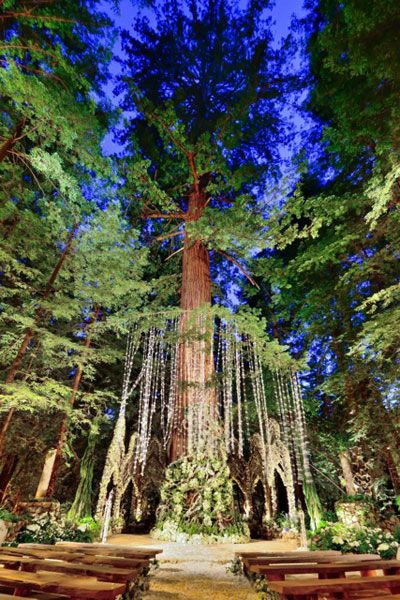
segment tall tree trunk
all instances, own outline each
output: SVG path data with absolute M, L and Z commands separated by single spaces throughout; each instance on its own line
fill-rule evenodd
M 56 448 L 56 453 L 48 488 L 45 495 L 49 497 L 53 496 L 57 481 L 58 474 L 61 466 L 62 452 L 67 439 L 68 429 L 67 425 L 68 421 L 68 413 L 64 413 L 62 419 L 59 430 Z M 80 365 L 77 369 L 74 379 L 69 404 L 71 408 L 74 406 L 78 392 L 83 372 L 83 368 Z M 97 321 L 100 310 L 97 306 L 88 324 L 88 328 Z M 84 349 L 90 349 L 92 338 L 88 331 L 84 344 Z
M 211 307 L 211 290 L 210 257 L 208 248 L 199 240 L 191 240 L 186 233 L 184 244 L 182 263 L 182 281 L 180 299 L 180 305 L 182 312 L 180 327 L 181 340 L 179 349 L 178 364 L 178 397 L 175 409 L 174 427 L 171 440 L 169 456 L 171 463 L 187 453 L 187 433 L 186 413 L 191 394 L 188 385 L 200 385 L 198 365 L 203 364 L 205 369 L 201 375 L 207 379 L 211 377 L 213 370 L 211 352 L 205 352 L 205 343 L 193 338 L 207 337 L 207 323 L 203 315 L 194 315 L 196 309 Z M 196 221 L 201 217 L 205 204 L 205 197 L 199 193 L 193 193 L 189 199 L 189 206 L 187 214 L 187 221 Z M 207 402 L 211 401 L 203 397 L 202 401 Z
M 39 324 L 44 312 L 44 307 L 40 304 L 35 312 L 34 321 L 34 325 L 26 329 L 24 337 L 16 356 L 8 372 L 4 383 L 7 384 L 13 383 L 21 365 L 26 352 L 35 334 L 34 327 Z M 64 249 L 57 263 L 50 276 L 43 294 L 43 300 L 47 300 L 53 291 L 53 286 L 61 269 L 64 264 L 66 259 L 72 248 L 72 243 L 76 232 L 77 226 L 75 226 L 69 236 Z M 5 438 L 14 414 L 15 409 L 11 408 L 8 412 L 1 429 L 0 434 L 0 457 L 3 453 Z

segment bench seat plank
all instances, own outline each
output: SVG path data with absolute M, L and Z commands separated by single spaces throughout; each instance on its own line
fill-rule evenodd
M 295 596 L 297 598 L 311 596 L 316 594 L 331 593 L 343 593 L 345 598 L 349 591 L 379 590 L 383 590 L 387 589 L 396 593 L 400 593 L 400 576 L 383 576 L 381 577 L 358 577 L 322 580 L 313 579 L 291 580 L 277 582 L 271 581 L 268 585 L 269 589 L 278 593 L 285 597 Z
M 6 585 L 15 589 L 29 592 L 32 590 L 45 591 L 64 594 L 73 600 L 110 600 L 115 598 L 126 590 L 126 584 L 101 582 L 91 577 L 81 577 L 70 575 L 65 575 L 60 573 L 52 574 L 43 572 L 35 573 L 0 568 L 0 584 Z
M 119 583 L 123 583 L 127 581 L 132 581 L 136 579 L 140 573 L 140 568 L 132 569 L 124 569 L 116 567 L 100 565 L 95 566 L 56 560 L 44 560 L 27 557 L 18 557 L 2 556 L 0 553 L 0 564 L 7 565 L 7 568 L 22 568 L 22 570 L 31 571 L 59 572 L 92 576 L 96 577 L 99 581 L 110 581 Z
M 297 557 L 301 556 L 306 557 L 313 556 L 314 558 L 319 557 L 343 555 L 340 551 L 334 550 L 327 550 L 325 551 L 301 551 L 279 552 L 270 552 L 250 551 L 236 552 L 234 557 L 241 558 L 255 558 L 259 557 L 272 558 L 280 558 Z
M 78 544 L 73 546 L 65 545 L 63 544 L 58 545 L 24 544 L 20 544 L 18 548 L 37 550 L 49 552 L 76 552 L 83 555 L 107 555 L 126 558 L 147 558 L 152 559 L 156 557 L 160 550 L 151 550 L 131 548 L 129 550 L 121 549 L 121 550 L 111 545 L 100 546 L 88 544 L 87 546 L 82 546 Z
M 162 553 L 162 549 L 151 547 L 139 547 L 126 545 L 91 543 L 65 542 L 57 542 L 56 546 L 64 549 L 68 548 L 75 549 L 86 552 L 87 551 L 98 553 L 110 553 L 116 556 L 135 555 L 141 555 L 153 558 Z
M 363 561 L 352 561 L 346 562 L 342 561 L 333 563 L 321 564 L 279 565 L 270 565 L 250 564 L 249 571 L 268 576 L 281 573 L 285 575 L 296 574 L 318 573 L 326 574 L 343 572 L 383 570 L 384 571 L 389 570 L 394 572 L 391 574 L 397 574 L 396 570 L 400 572 L 400 561 L 394 560 L 381 560 Z
M 261 565 L 296 564 L 327 564 L 335 562 L 347 562 L 352 561 L 357 562 L 361 562 L 373 560 L 381 560 L 380 556 L 376 554 L 349 554 L 343 555 L 341 554 L 337 556 L 326 556 L 314 557 L 310 556 L 290 557 L 286 558 L 282 557 L 263 557 L 243 558 L 242 560 L 243 564 L 250 565 L 257 564 Z
M 0 557 L 12 556 L 17 557 L 22 556 L 35 558 L 43 560 L 47 559 L 56 560 L 61 560 L 67 562 L 78 562 L 84 564 L 103 565 L 107 565 L 124 568 L 142 568 L 148 566 L 150 559 L 143 557 L 136 557 L 126 558 L 103 555 L 98 556 L 79 553 L 74 551 L 60 552 L 53 546 L 54 550 L 46 550 L 19 546 L 18 548 L 10 548 L 4 547 L 0 548 Z

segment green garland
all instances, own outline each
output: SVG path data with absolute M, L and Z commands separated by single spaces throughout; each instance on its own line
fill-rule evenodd
M 233 543 L 245 542 L 249 539 L 248 529 L 239 514 L 234 514 L 234 508 L 233 487 L 228 466 L 223 458 L 201 454 L 183 458 L 169 466 L 166 471 L 166 479 L 161 489 L 161 500 L 157 515 L 157 523 L 152 532 L 153 537 L 162 540 L 185 542 L 191 540 L 206 543 L 228 542 Z

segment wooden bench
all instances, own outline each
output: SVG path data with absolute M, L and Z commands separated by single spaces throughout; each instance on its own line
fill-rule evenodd
M 322 579 L 333 578 L 344 578 L 346 572 L 360 572 L 366 577 L 377 575 L 377 571 L 383 571 L 384 575 L 400 575 L 400 561 L 378 559 L 380 560 L 362 561 L 338 561 L 326 564 L 276 565 L 268 565 L 250 564 L 249 571 L 266 577 L 267 581 L 284 581 L 287 575 L 314 574 Z
M 270 558 L 293 557 L 295 558 L 301 556 L 306 557 L 310 556 L 323 558 L 324 557 L 340 556 L 342 555 L 340 551 L 332 550 L 325 551 L 302 551 L 280 552 L 270 552 L 250 551 L 236 552 L 234 557 L 241 558 L 254 558 L 261 557 Z
M 149 566 L 150 558 L 140 557 L 125 558 L 106 555 L 95 555 L 79 553 L 74 550 L 69 550 L 59 551 L 54 545 L 47 548 L 32 548 L 28 545 L 21 545 L 16 548 L 4 547 L 0 548 L 0 552 L 1 556 L 19 557 L 20 556 L 36 558 L 42 560 L 48 559 L 55 560 L 59 560 L 67 562 L 78 562 L 84 564 L 103 565 L 107 565 L 124 568 L 143 568 Z
M 153 558 L 162 553 L 162 549 L 150 547 L 136 547 L 128 545 L 107 544 L 91 543 L 65 542 L 57 542 L 55 547 L 69 548 L 73 548 L 83 552 L 89 551 L 97 554 L 104 553 L 110 553 L 116 556 L 122 556 L 126 554 L 128 556 L 132 555 L 137 556 L 143 556 Z
M 63 595 L 49 594 L 40 594 L 32 596 L 24 596 L 24 597 L 12 595 L 0 592 L 0 600 L 11 600 L 9 599 L 18 600 L 68 600 L 68 596 Z
M 78 575 L 85 575 L 92 576 L 101 581 L 109 581 L 118 583 L 122 583 L 135 580 L 139 574 L 140 568 L 135 568 L 125 569 L 109 566 L 100 565 L 96 566 L 82 564 L 56 560 L 47 560 L 21 556 L 20 557 L 3 555 L 0 552 L 0 563 L 9 569 L 20 569 L 24 571 L 36 572 L 38 571 L 67 573 Z
M 10 594 L 4 594 L 0 591 L 0 600 L 10 600 L 11 598 L 14 600 L 68 600 L 68 596 L 60 596 L 60 594 L 44 594 L 40 592 L 32 592 L 36 595 L 32 596 L 10 596 Z
M 268 557 L 264 556 L 253 558 L 242 558 L 243 570 L 245 574 L 249 573 L 252 566 L 258 565 L 263 566 L 289 564 L 293 565 L 308 564 L 328 564 L 334 562 L 347 562 L 352 561 L 357 562 L 361 562 L 373 560 L 380 560 L 380 556 L 371 554 L 351 554 L 343 555 L 339 553 L 334 555 L 321 555 L 313 556 L 313 553 L 296 553 L 302 556 L 282 555 L 279 557 Z
M 340 598 L 344 600 L 354 600 L 359 592 L 375 592 L 386 591 L 389 593 L 400 593 L 400 576 L 396 575 L 391 576 L 373 577 L 357 577 L 333 579 L 322 580 L 310 579 L 279 581 L 271 581 L 268 585 L 270 590 L 280 594 L 281 598 L 285 600 L 318 600 L 318 594 L 335 594 L 335 598 Z
M 86 577 L 67 575 L 61 573 L 29 572 L 0 568 L 0 584 L 14 589 L 16 595 L 20 594 L 25 596 L 33 590 L 42 591 L 65 595 L 72 600 L 113 600 L 125 591 L 126 584 L 117 583 L 101 582 L 92 577 Z

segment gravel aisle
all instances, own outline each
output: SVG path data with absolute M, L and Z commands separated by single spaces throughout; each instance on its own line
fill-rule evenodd
M 109 543 L 124 544 L 130 544 L 138 546 L 155 546 L 163 549 L 163 553 L 159 557 L 160 566 L 151 577 L 150 590 L 145 596 L 145 600 L 257 600 L 257 596 L 245 578 L 236 576 L 226 572 L 226 567 L 234 557 L 234 553 L 241 550 L 261 551 L 289 551 L 295 549 L 295 543 L 278 541 L 257 541 L 242 545 L 216 545 L 208 546 L 158 542 L 147 536 L 125 535 L 116 535 L 108 539 Z

